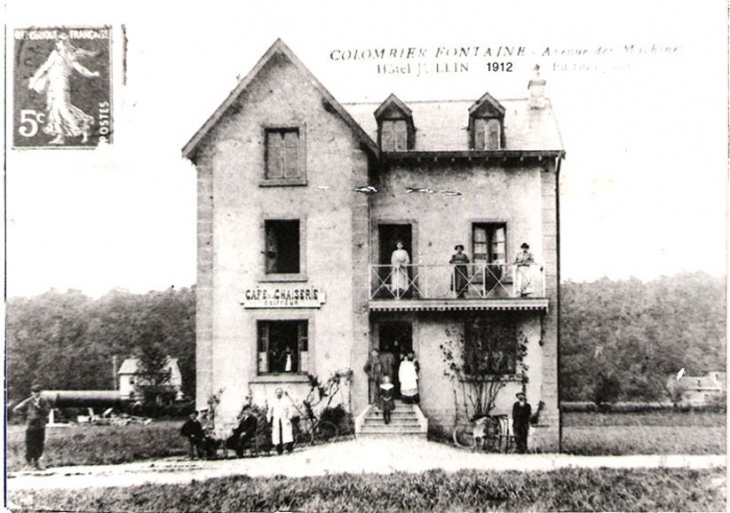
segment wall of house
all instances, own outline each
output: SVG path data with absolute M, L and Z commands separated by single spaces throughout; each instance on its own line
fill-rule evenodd
M 377 227 L 379 223 L 413 223 L 413 242 L 411 259 L 414 264 L 447 264 L 456 244 L 464 244 L 471 259 L 471 228 L 473 222 L 505 222 L 507 226 L 506 262 L 513 262 L 523 242 L 529 243 L 536 261 L 545 268 L 545 294 L 549 301 L 548 311 L 540 314 L 526 314 L 523 325 L 529 340 L 527 363 L 529 367 L 528 399 L 536 410 L 539 401 L 546 403 L 540 418 L 540 424 L 534 431 L 532 440 L 543 450 L 559 450 L 560 424 L 558 402 L 558 293 L 557 183 L 554 163 L 550 161 L 484 164 L 475 162 L 453 163 L 444 160 L 422 163 L 412 162 L 391 164 L 389 169 L 381 174 L 378 185 L 379 193 L 373 197 L 371 228 L 372 262 L 378 262 L 379 254 Z M 454 407 L 452 387 L 444 386 L 442 356 L 439 346 L 447 330 L 453 334 L 462 330 L 462 324 L 449 322 L 449 317 L 421 314 L 414 329 L 414 345 L 418 338 L 424 411 L 431 421 L 448 428 L 453 419 Z M 498 409 L 510 410 L 519 384 L 515 383 L 505 388 L 500 395 Z M 405 193 L 408 187 L 434 189 L 434 193 Z M 443 191 L 460 192 L 460 196 L 446 195 Z
M 541 233 L 541 195 L 540 168 L 536 166 L 509 167 L 495 164 L 488 167 L 475 162 L 462 164 L 450 163 L 444 159 L 433 164 L 391 164 L 390 169 L 381 173 L 379 179 L 379 192 L 372 198 L 373 258 L 378 259 L 377 223 L 400 221 L 413 223 L 415 237 L 411 259 L 414 264 L 447 264 L 457 244 L 464 244 L 470 257 L 471 225 L 475 222 L 507 222 L 507 262 L 513 261 L 522 243 L 527 241 L 537 261 L 543 261 Z M 405 193 L 408 187 L 431 188 L 437 193 Z M 443 191 L 460 192 L 461 196 L 447 195 Z
M 283 56 L 272 57 L 205 140 L 197 164 L 201 180 L 199 190 L 199 297 L 198 311 L 203 323 L 198 327 L 198 408 L 205 407 L 210 394 L 222 392 L 217 413 L 222 425 L 234 418 L 249 395 L 260 405 L 272 397 L 276 387 L 281 386 L 299 401 L 308 389 L 305 376 L 257 376 L 256 320 L 309 320 L 310 372 L 324 380 L 335 371 L 348 368 L 367 355 L 367 264 L 368 246 L 367 201 L 354 191 L 355 186 L 367 184 L 367 158 L 353 132 L 338 115 L 325 108 L 320 94 L 306 75 Z M 264 223 L 266 219 L 299 219 L 304 236 L 300 250 L 304 280 L 295 283 L 302 288 L 315 287 L 326 294 L 326 301 L 320 308 L 272 309 L 247 309 L 242 306 L 245 291 L 265 282 Z M 307 186 L 262 187 L 265 167 L 265 126 L 295 126 L 300 126 L 305 138 Z M 353 402 L 360 404 L 367 395 L 357 377 L 352 390 Z

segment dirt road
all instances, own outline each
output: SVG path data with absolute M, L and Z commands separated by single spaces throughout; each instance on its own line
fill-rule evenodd
M 587 457 L 555 454 L 529 455 L 475 453 L 422 439 L 403 438 L 399 439 L 358 439 L 321 446 L 298 449 L 291 454 L 209 461 L 190 461 L 180 458 L 175 458 L 109 466 L 59 467 L 36 472 L 11 472 L 6 481 L 7 490 L 58 488 L 68 489 L 94 487 L 130 486 L 148 483 L 180 483 L 234 475 L 248 475 L 253 477 L 282 475 L 293 477 L 334 473 L 368 473 L 419 472 L 439 468 L 449 472 L 461 469 L 543 471 L 568 467 L 599 468 L 644 468 L 701 468 L 726 467 L 727 456 L 708 456 L 673 455 Z

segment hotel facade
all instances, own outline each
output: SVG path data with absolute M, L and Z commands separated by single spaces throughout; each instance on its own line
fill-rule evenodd
M 412 351 L 419 363 L 420 425 L 450 431 L 457 413 L 457 383 L 447 375 L 444 347 L 470 347 L 494 332 L 506 333 L 483 353 L 484 365 L 507 382 L 497 397 L 494 411 L 510 414 L 516 391 L 524 390 L 533 407 L 544 404 L 530 444 L 542 450 L 559 450 L 558 367 L 559 266 L 558 251 L 558 176 L 564 152 L 551 106 L 544 96 L 545 80 L 531 79 L 526 99 L 499 101 L 486 92 L 479 99 L 409 102 L 392 95 L 378 103 L 340 104 L 282 41 L 278 39 L 184 148 L 182 154 L 196 165 L 198 177 L 197 406 L 204 409 L 213 393 L 220 396 L 216 419 L 230 426 L 247 399 L 264 405 L 280 386 L 298 401 L 309 392 L 308 374 L 324 379 L 338 371 L 353 369 L 346 397 L 354 416 L 360 420 L 369 410 L 368 378 L 363 369 L 372 348 L 400 355 Z M 451 263 L 458 244 L 470 262 Z M 530 257 L 526 262 L 522 247 L 526 243 Z

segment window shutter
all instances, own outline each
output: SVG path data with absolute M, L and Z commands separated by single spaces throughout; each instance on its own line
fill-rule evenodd
M 480 118 L 474 120 L 474 150 L 485 150 L 485 120 Z
M 295 178 L 300 176 L 299 169 L 299 159 L 298 155 L 299 143 L 299 134 L 295 131 L 287 131 L 283 133 L 283 174 L 284 178 Z
M 486 124 L 487 128 L 486 145 L 485 149 L 496 150 L 500 149 L 500 130 L 499 121 L 495 119 L 489 119 Z
M 392 121 L 383 121 L 381 127 L 381 149 L 384 151 L 394 151 L 395 147 L 395 143 L 394 124 Z
M 408 151 L 407 140 L 407 125 L 405 120 L 399 120 L 394 122 L 395 133 L 394 136 L 394 147 L 395 151 Z
M 274 273 L 278 272 L 277 257 L 278 247 L 278 243 L 275 231 L 273 226 L 267 224 L 266 229 L 266 273 Z
M 282 156 L 283 138 L 283 133 L 276 131 L 267 131 L 266 136 L 267 166 L 267 178 L 272 179 L 282 178 L 283 176 Z
M 300 364 L 299 367 L 299 372 L 304 373 L 309 373 L 308 340 L 308 325 L 306 321 L 298 324 L 298 335 L 299 357 Z
M 264 322 L 259 322 L 258 325 L 259 336 L 258 351 L 258 370 L 259 374 L 269 372 L 268 352 L 269 342 L 269 325 Z

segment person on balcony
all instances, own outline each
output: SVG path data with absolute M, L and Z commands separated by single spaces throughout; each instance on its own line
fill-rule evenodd
M 391 256 L 391 293 L 398 299 L 402 298 L 408 289 L 409 278 L 407 266 L 411 263 L 409 255 L 405 249 L 402 241 L 397 241 L 396 247 Z
M 456 294 L 456 298 L 464 298 L 468 288 L 469 278 L 469 270 L 468 265 L 470 261 L 467 255 L 463 253 L 464 249 L 463 245 L 460 244 L 455 246 L 456 253 L 451 257 L 450 264 L 454 264 L 454 274 L 452 284 L 452 289 Z
M 528 296 L 534 292 L 533 287 L 533 280 L 532 267 L 535 263 L 534 257 L 530 251 L 530 246 L 526 243 L 521 244 L 521 252 L 516 256 L 515 260 L 516 280 L 515 279 L 517 293 L 522 297 Z

